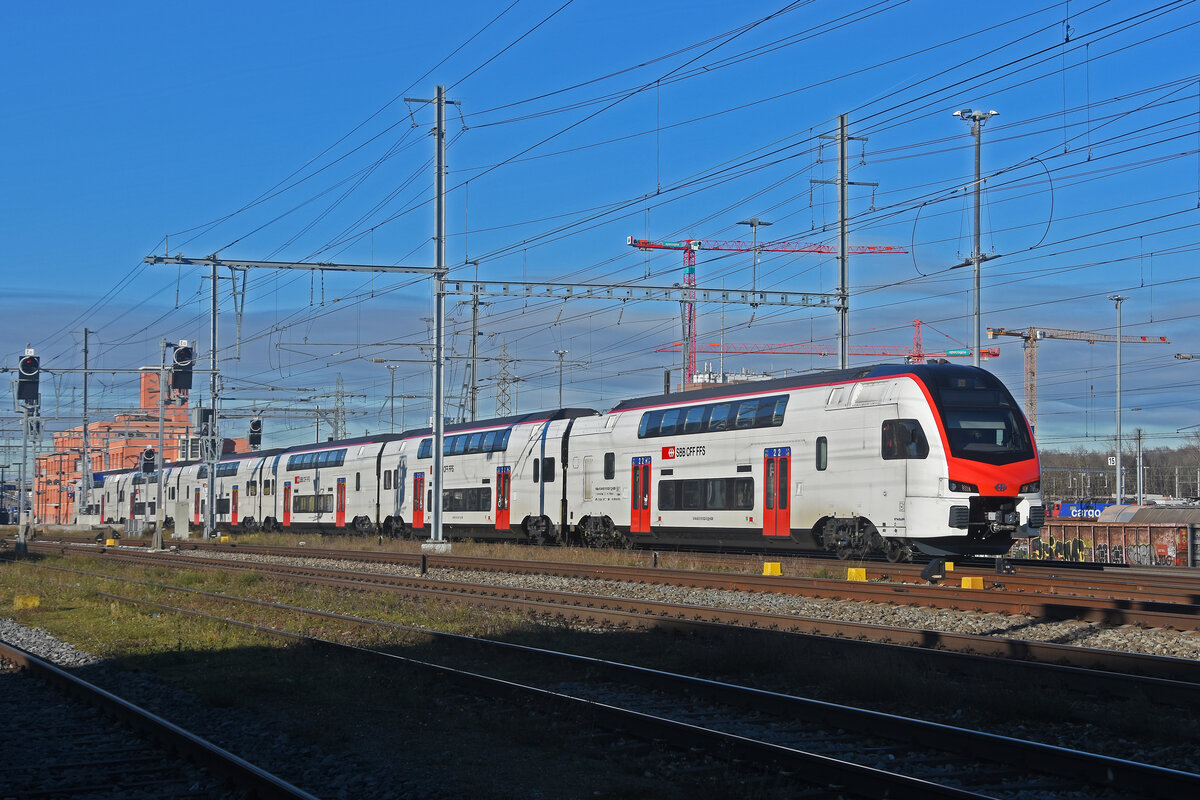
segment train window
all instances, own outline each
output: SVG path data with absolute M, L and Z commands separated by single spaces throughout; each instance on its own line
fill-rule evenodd
M 123 502 L 125 498 L 125 492 L 123 489 L 119 491 L 119 495 L 118 502 Z
M 538 483 L 540 480 L 540 459 L 535 458 L 533 462 L 532 479 L 534 483 Z
M 604 455 L 604 480 L 611 480 L 615 478 L 615 452 L 606 452 Z
M 473 487 L 464 489 L 451 489 L 443 490 L 443 510 L 450 512 L 477 511 L 491 511 L 491 487 Z
M 484 433 L 482 437 L 480 448 L 482 452 L 492 452 L 494 448 L 493 446 L 495 442 L 496 431 L 489 431 Z
M 663 410 L 658 434 L 663 436 L 672 435 L 676 432 L 676 428 L 680 413 L 680 409 L 669 409 Z
M 776 459 L 768 459 L 766 465 L 764 480 L 766 485 L 765 498 L 765 508 L 770 510 L 775 508 L 776 466 Z
M 727 508 L 726 488 L 727 484 L 726 480 L 719 479 L 705 482 L 705 490 L 706 494 L 704 507 L 708 509 L 720 509 Z
M 881 452 L 884 460 L 909 459 L 923 459 L 928 456 L 929 446 L 920 423 L 914 419 L 884 420 L 881 430 Z
M 658 482 L 657 501 L 658 510 L 673 510 L 679 507 L 679 502 L 677 496 L 680 486 L 680 482 L 674 480 L 668 481 L 664 480 Z M 635 470 L 635 484 L 636 480 L 639 470 Z M 638 487 L 634 485 L 634 493 L 637 493 Z
M 555 459 L 552 457 L 548 457 L 544 459 L 542 474 L 543 482 L 549 483 L 555 481 Z
M 639 430 L 639 438 L 644 438 L 658 436 L 663 415 L 663 410 L 653 410 L 645 413 L 642 418 Z
M 731 408 L 731 405 L 727 403 L 713 405 L 708 424 L 708 431 L 723 431 L 728 429 L 728 419 Z
M 500 451 L 505 451 L 507 448 L 512 428 L 508 428 L 501 432 L 497 437 L 495 444 L 495 450 Z
M 248 496 L 257 496 L 257 482 L 253 481 L 249 481 L 246 485 L 247 492 Z
M 755 421 L 757 415 L 759 400 L 743 400 L 738 405 L 735 421 L 735 427 L 738 429 L 744 429 L 754 427 Z
M 355 474 L 355 491 L 361 491 L 361 474 L 357 472 Z
M 754 484 L 752 478 L 708 478 L 710 479 L 666 480 L 659 481 L 657 489 L 657 506 L 659 510 L 733 510 L 752 509 L 754 502 Z M 637 474 L 635 470 L 635 485 Z
M 467 446 L 469 439 L 469 435 L 461 435 L 453 437 L 453 447 L 452 454 L 457 455 L 464 454 L 467 450 Z
M 709 410 L 709 406 L 695 406 L 685 410 L 685 415 L 682 428 L 682 432 L 686 434 L 695 433 L 699 432 L 703 430 L 706 416 Z
M 421 441 L 418 449 L 417 458 L 424 459 L 432 458 L 432 439 L 426 438 Z
M 273 493 L 273 488 L 274 480 L 263 480 L 263 496 L 269 496 Z
M 828 447 L 827 438 L 822 436 L 817 438 L 816 445 L 815 466 L 818 471 L 823 471 L 827 469 L 828 463 Z
M 383 489 L 386 490 L 390 490 L 392 487 L 392 472 L 389 470 L 385 471 L 383 476 L 384 480 Z
M 467 453 L 478 453 L 482 451 L 481 444 L 482 438 L 482 434 L 478 433 L 471 434 L 467 448 Z
M 169 499 L 174 500 L 176 497 L 176 491 L 175 487 L 169 487 Z
M 778 485 L 778 508 L 785 511 L 788 507 L 789 477 L 789 458 L 779 458 Z

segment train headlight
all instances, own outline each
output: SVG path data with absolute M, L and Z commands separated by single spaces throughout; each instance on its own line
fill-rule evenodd
M 950 491 L 964 493 L 979 493 L 977 485 L 950 480 L 948 484 Z
M 1040 492 L 1040 481 L 1035 481 L 1030 483 L 1024 484 L 1020 487 L 1019 494 L 1036 493 Z

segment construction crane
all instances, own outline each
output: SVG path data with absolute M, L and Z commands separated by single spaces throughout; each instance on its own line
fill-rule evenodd
M 718 251 L 747 252 L 837 253 L 837 248 L 830 245 L 806 242 L 786 241 L 765 242 L 761 244 L 736 240 L 714 240 L 688 239 L 677 241 L 654 241 L 628 236 L 627 244 L 640 250 L 678 250 L 683 252 L 684 274 L 683 286 L 685 299 L 684 304 L 683 336 L 686 355 L 683 378 L 681 385 L 685 386 L 692 381 L 696 366 L 696 333 L 694 291 L 696 284 L 696 252 L 701 249 Z M 908 251 L 902 247 L 858 245 L 849 247 L 848 254 L 867 254 L 904 253 Z
M 878 356 L 904 359 L 905 363 L 918 364 L 930 358 L 944 358 L 971 357 L 972 351 L 968 348 L 955 348 L 940 352 L 928 352 L 924 349 L 922 337 L 922 320 L 913 319 L 914 335 L 912 348 L 893 346 L 849 346 L 849 355 L 868 356 Z M 703 354 L 790 354 L 828 356 L 837 355 L 836 347 L 805 343 L 759 344 L 715 343 L 710 342 L 697 348 L 696 352 Z M 996 348 L 981 348 L 981 357 L 988 358 L 999 357 L 1000 351 Z M 658 348 L 653 352 L 680 352 L 683 342 L 674 342 L 673 346 Z
M 1037 397 L 1037 345 L 1041 339 L 1057 339 L 1083 341 L 1093 344 L 1097 342 L 1109 342 L 1163 344 L 1169 343 L 1169 338 L 1163 337 L 1124 335 L 1120 336 L 1096 332 L 1038 327 L 1034 326 L 1026 329 L 987 328 L 988 339 L 993 339 L 999 336 L 1013 336 L 1023 340 L 1024 358 L 1024 394 L 1026 415 L 1031 428 L 1036 431 L 1038 410 Z

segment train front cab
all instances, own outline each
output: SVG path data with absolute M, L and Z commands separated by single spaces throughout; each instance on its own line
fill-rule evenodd
M 924 404 L 933 413 L 928 458 L 908 461 L 907 524 L 915 544 L 925 553 L 936 555 L 1004 555 L 1015 539 L 1037 537 L 1045 519 L 1040 493 L 1040 470 L 1035 445 L 1026 419 L 1002 383 L 984 370 L 958 366 L 937 366 L 923 371 L 917 380 L 903 383 L 911 398 L 908 407 Z

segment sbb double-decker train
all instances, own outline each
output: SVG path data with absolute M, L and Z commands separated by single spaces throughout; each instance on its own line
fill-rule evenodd
M 589 544 L 757 548 L 767 551 L 830 550 L 845 558 L 877 550 L 893 560 L 910 559 L 915 550 L 934 555 L 1004 554 L 1016 538 L 1036 536 L 1043 522 L 1038 458 L 1029 426 L 1011 395 L 997 378 L 980 368 L 934 363 L 923 365 L 882 365 L 627 400 L 606 412 L 572 408 L 446 426 L 443 449 L 443 527 L 447 537 Z M 221 528 L 348 531 L 428 538 L 431 528 L 433 441 L 429 428 L 224 457 L 215 470 L 216 518 Z M 116 522 L 154 512 L 157 475 L 110 473 L 89 499 L 90 522 Z M 163 503 L 177 526 L 203 524 L 210 477 L 205 464 L 183 463 L 165 467 Z

